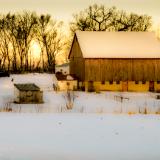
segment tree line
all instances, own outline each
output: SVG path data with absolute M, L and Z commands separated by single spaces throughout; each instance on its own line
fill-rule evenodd
M 70 31 L 71 31 L 67 39 L 62 30 L 63 22 L 61 21 L 57 21 L 51 18 L 50 14 L 43 14 L 39 15 L 34 12 L 25 11 L 21 13 L 9 13 L 4 15 L 0 15 L 0 70 L 6 70 L 15 73 L 36 71 L 40 71 L 55 72 L 56 59 L 59 54 L 63 54 L 67 57 L 70 47 L 73 36 L 76 30 L 89 31 L 147 31 L 151 28 L 152 20 L 150 16 L 146 15 L 139 15 L 135 13 L 128 13 L 122 10 L 119 10 L 115 7 L 109 8 L 103 5 L 93 4 L 95 5 L 90 6 L 84 10 L 78 13 L 73 15 L 73 20 L 69 23 Z M 40 56 L 37 60 L 33 60 L 33 56 L 31 52 L 31 43 L 36 42 L 39 46 L 41 50 Z

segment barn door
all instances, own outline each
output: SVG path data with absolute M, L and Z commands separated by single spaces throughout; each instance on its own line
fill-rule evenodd
M 93 92 L 94 90 L 93 81 L 89 81 L 88 84 L 88 90 L 89 92 Z
M 150 81 L 149 84 L 149 91 L 154 91 L 154 81 Z
M 123 92 L 128 91 L 128 81 L 123 81 L 122 84 L 122 91 L 125 91 Z

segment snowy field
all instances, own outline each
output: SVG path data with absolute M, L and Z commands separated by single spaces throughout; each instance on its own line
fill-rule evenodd
M 12 112 L 23 112 L 21 113 L 27 112 L 38 113 L 36 112 L 45 113 L 57 113 L 61 112 L 82 113 L 116 113 L 139 114 L 160 114 L 160 100 L 157 100 L 154 93 L 137 93 L 103 92 L 99 94 L 97 93 L 93 93 L 77 92 L 71 93 L 73 108 L 72 110 L 67 110 L 66 105 L 68 102 L 66 92 L 57 92 L 53 91 L 53 83 L 57 83 L 54 75 L 50 74 L 42 74 L 34 73 L 36 74 L 13 75 L 10 77 L 0 78 L 0 108 L 2 112 L 5 107 L 12 108 Z M 14 90 L 13 83 L 34 83 L 39 86 L 44 93 L 44 104 L 22 104 L 24 105 L 18 104 L 13 104 L 14 98 Z
M 53 74 L 26 74 L 24 75 L 10 75 L 12 77 L 0 78 L 0 106 L 1 110 L 0 117 L 0 160 L 160 160 L 160 108 L 160 104 L 159 100 L 155 99 L 154 94 L 148 93 L 130 93 L 108 92 L 103 92 L 99 94 L 95 93 L 75 92 L 73 93 L 74 101 L 72 110 L 67 110 L 66 107 L 67 101 L 65 92 L 55 92 L 52 87 L 56 80 Z M 25 83 L 29 82 L 37 84 L 44 92 L 44 104 L 37 105 L 35 104 L 25 104 L 21 105 L 13 103 L 14 92 L 13 83 Z M 12 107 L 12 112 L 10 113 L 4 112 L 4 107 Z M 118 97 L 123 97 L 123 101 Z
M 35 114 L 13 113 L 0 113 L 0 160 L 108 160 L 160 160 L 160 117 L 151 115 L 121 115 L 89 114 L 76 114 L 78 113 L 71 114 L 61 113 L 55 114 L 33 113 Z

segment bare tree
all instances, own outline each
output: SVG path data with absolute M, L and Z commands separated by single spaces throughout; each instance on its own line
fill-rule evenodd
M 8 72 L 10 69 L 10 63 L 11 59 L 10 52 L 10 41 L 9 34 L 8 34 L 4 19 L 2 18 L 0 21 L 0 45 L 1 57 L 0 66 L 1 64 L 1 69 L 5 69 L 6 65 L 7 67 Z
M 117 10 L 116 7 L 114 7 L 108 8 L 103 5 L 99 5 L 95 4 L 91 6 L 77 14 L 74 14 L 73 16 L 73 20 L 70 24 L 70 27 L 73 32 L 76 30 L 80 30 L 85 31 L 87 30 L 92 31 L 147 31 L 151 26 L 151 17 L 146 15 L 140 15 L 133 13 L 127 13 L 122 10 Z
M 55 67 L 57 54 L 58 55 L 62 49 L 63 45 L 64 47 L 64 42 L 62 41 L 63 37 L 60 31 L 60 30 L 62 23 L 63 22 L 60 22 L 52 21 L 50 15 L 41 15 L 39 18 L 39 27 L 38 32 L 39 30 L 38 39 L 41 43 L 42 55 L 41 55 L 43 67 L 44 67 L 44 54 L 46 55 L 47 59 L 47 69 L 50 73 L 51 72 L 55 73 Z
M 17 56 L 18 58 L 17 51 L 16 39 L 15 26 L 16 26 L 15 23 L 16 25 L 15 16 L 14 14 L 12 15 L 9 13 L 3 17 L 3 19 L 7 32 L 9 36 L 8 36 L 12 46 L 12 70 L 15 72 L 17 72 L 18 67 L 17 69 L 18 62 L 17 59 Z
M 21 36 L 21 40 L 25 41 L 24 42 L 24 48 L 25 64 L 25 70 L 28 70 L 29 68 L 29 62 L 28 53 L 30 45 L 31 42 L 34 37 L 34 36 L 36 29 L 35 25 L 37 25 L 37 16 L 33 11 L 32 13 L 28 12 L 24 12 L 21 16 L 21 14 L 17 16 L 19 16 L 19 20 L 20 28 L 19 32 Z
M 10 35 L 13 49 L 13 56 L 14 62 L 13 60 L 14 66 L 13 64 L 14 68 L 17 68 L 16 64 L 17 60 L 17 54 L 18 52 L 20 63 L 20 69 L 23 69 L 28 70 L 29 61 L 28 58 L 28 54 L 30 43 L 33 38 L 35 31 L 34 33 L 35 25 L 37 24 L 36 13 L 24 12 L 21 14 L 15 14 L 11 15 L 10 13 L 6 15 L 6 20 L 5 18 L 7 28 Z M 25 65 L 25 69 L 24 67 Z
M 32 70 L 40 71 L 41 65 L 42 64 L 43 71 L 55 72 L 55 65 L 57 56 L 62 52 L 62 48 L 66 42 L 65 43 L 64 37 L 61 31 L 62 22 L 58 22 L 51 19 L 50 15 L 43 15 L 39 16 L 32 12 L 25 11 L 21 13 L 15 13 L 13 14 L 9 13 L 5 15 L 0 15 L 0 69 L 9 70 L 16 72 L 26 71 Z M 32 47 L 32 43 L 36 41 L 38 42 L 41 48 L 41 54 L 40 59 L 33 58 L 31 49 Z

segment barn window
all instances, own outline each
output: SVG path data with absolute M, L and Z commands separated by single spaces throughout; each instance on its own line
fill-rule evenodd
M 135 81 L 135 84 L 139 84 L 139 81 Z
M 120 84 L 120 81 L 116 81 L 116 84 Z
M 159 81 L 158 79 L 157 84 L 160 84 L 160 80 Z
M 109 84 L 113 84 L 113 81 L 109 81 Z
M 146 84 L 146 80 L 145 82 L 143 79 L 142 84 Z
M 105 83 L 105 81 L 101 81 L 101 84 L 104 85 Z

